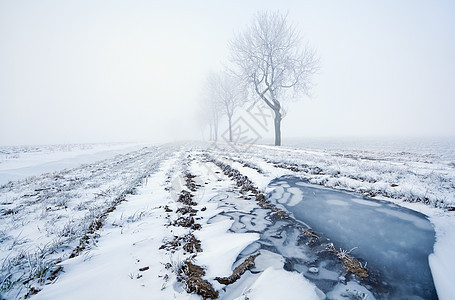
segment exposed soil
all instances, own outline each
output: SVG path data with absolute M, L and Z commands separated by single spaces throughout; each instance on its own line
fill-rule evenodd
M 25 294 L 24 299 L 28 299 L 32 296 L 37 294 L 42 290 L 40 289 L 35 287 L 31 287 L 28 291 L 26 295 Z
M 191 199 L 193 199 L 193 195 L 189 192 L 184 190 L 180 193 L 178 200 L 178 202 L 180 202 L 186 205 L 191 206 L 197 205 L 198 204 Z
M 182 236 L 183 237 L 174 236 L 173 240 L 165 242 L 159 249 L 164 249 L 168 251 L 174 252 L 179 249 L 182 248 L 187 252 L 189 253 L 193 253 L 202 252 L 201 243 L 201 241 L 195 238 L 194 234 L 189 233 L 189 234 Z
M 214 299 L 218 298 L 218 293 L 207 280 L 202 278 L 205 274 L 205 270 L 200 266 L 196 265 L 188 257 L 182 264 L 178 270 L 176 270 L 177 276 L 177 280 L 184 283 L 184 287 L 188 293 L 195 293 L 203 297 L 203 299 Z M 190 228 L 192 231 L 201 229 L 201 225 L 195 222 L 194 218 L 197 214 L 198 210 L 193 208 L 197 203 L 193 201 L 194 195 L 191 193 L 196 191 L 201 186 L 196 184 L 195 179 L 197 177 L 185 171 L 184 175 L 186 187 L 192 192 L 182 190 L 177 201 L 185 205 L 175 210 L 179 217 L 172 223 L 175 226 Z M 197 253 L 202 252 L 201 242 L 191 232 L 183 236 L 174 236 L 173 240 L 164 242 L 160 249 L 164 249 L 173 253 L 177 250 L 181 248 L 187 253 L 192 253 L 192 260 L 196 257 Z M 164 207 L 166 212 L 173 212 L 168 207 Z
M 175 211 L 178 213 L 183 214 L 181 215 L 189 214 L 191 216 L 195 216 L 197 212 L 197 210 L 189 206 L 187 206 L 179 208 Z
M 281 218 L 286 218 L 288 217 L 286 213 L 272 205 L 266 198 L 264 194 L 260 192 L 250 179 L 245 175 L 243 175 L 237 170 L 228 165 L 216 160 L 207 157 L 207 160 L 213 163 L 221 169 L 225 175 L 232 179 L 240 189 L 240 191 L 245 199 L 250 199 L 250 196 L 253 196 L 260 207 L 265 209 L 269 209 L 273 211 L 275 215 Z
M 216 277 L 215 280 L 222 284 L 228 285 L 233 283 L 239 279 L 246 271 L 254 267 L 255 265 L 254 261 L 258 254 L 254 255 L 252 255 L 247 258 L 244 262 L 234 269 L 233 274 L 228 277 Z
M 186 259 L 183 263 L 181 267 L 178 271 L 177 280 L 185 283 L 186 290 L 190 293 L 195 293 L 203 297 L 203 299 L 217 299 L 219 295 L 218 291 L 216 291 L 208 281 L 202 278 L 205 274 L 205 270 L 201 267 L 192 263 L 190 259 Z

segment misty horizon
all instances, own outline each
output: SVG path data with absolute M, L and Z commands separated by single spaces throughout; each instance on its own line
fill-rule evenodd
M 28 145 L 127 142 L 147 142 L 158 143 L 185 140 L 208 140 L 208 127 L 200 118 L 202 96 L 207 73 L 222 70 L 229 60 L 228 43 L 234 35 L 244 30 L 258 11 L 278 11 L 285 13 L 320 59 L 320 70 L 314 77 L 311 97 L 302 95 L 295 101 L 285 103 L 286 114 L 282 121 L 283 146 L 297 139 L 388 139 L 411 138 L 442 139 L 455 137 L 455 94 L 451 81 L 455 77 L 454 4 L 446 1 L 424 2 L 338 3 L 331 3 L 330 9 L 319 3 L 285 1 L 281 2 L 215 3 L 208 1 L 165 3 L 140 1 L 129 3 L 107 1 L 68 3 L 50 1 L 18 3 L 4 0 L 0 6 L 0 145 Z M 268 145 L 273 138 L 273 128 L 256 127 L 261 138 L 256 142 Z M 219 131 L 221 135 L 227 128 L 227 117 L 221 117 Z M 251 102 L 234 115 L 234 119 L 240 118 Z

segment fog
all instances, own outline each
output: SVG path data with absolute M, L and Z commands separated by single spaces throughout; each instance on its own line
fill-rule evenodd
M 222 68 L 229 56 L 228 41 L 249 24 L 257 10 L 279 10 L 288 13 L 288 20 L 298 26 L 304 38 L 316 51 L 320 59 L 321 69 L 314 79 L 316 85 L 311 92 L 311 97 L 303 96 L 298 101 L 287 104 L 282 126 L 284 145 L 289 137 L 455 136 L 455 90 L 453 81 L 455 77 L 455 3 L 451 1 L 287 1 L 107 1 L 0 1 L 0 145 L 111 142 L 158 142 L 207 138 L 199 113 L 201 93 L 207 73 Z

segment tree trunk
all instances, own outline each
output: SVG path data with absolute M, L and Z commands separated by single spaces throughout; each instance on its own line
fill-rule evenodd
M 229 140 L 230 142 L 234 141 L 232 139 L 232 115 L 228 115 L 228 119 L 229 131 Z
M 209 129 L 209 141 L 212 141 L 213 139 L 213 129 L 212 129 L 213 127 L 211 122 L 210 121 L 209 127 L 210 131 Z
M 275 146 L 281 146 L 281 119 L 282 119 L 280 111 L 279 113 L 279 108 L 278 110 L 274 110 L 275 117 L 274 121 L 275 133 Z

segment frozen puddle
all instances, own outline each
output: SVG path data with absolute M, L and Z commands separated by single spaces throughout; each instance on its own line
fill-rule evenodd
M 433 252 L 433 246 L 435 242 L 435 234 L 432 225 L 423 214 L 386 202 L 363 197 L 349 193 L 308 184 L 295 177 L 284 177 L 274 181 L 269 185 L 274 189 L 270 196 L 270 200 L 278 206 L 282 206 L 297 220 L 304 223 L 316 232 L 334 243 L 335 247 L 348 250 L 353 249 L 351 255 L 355 257 L 361 262 L 366 262 L 371 276 L 378 283 L 376 287 L 372 283 L 371 290 L 380 289 L 382 295 L 388 294 L 388 298 L 401 299 L 437 299 L 436 293 L 427 257 Z

